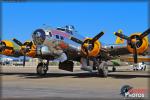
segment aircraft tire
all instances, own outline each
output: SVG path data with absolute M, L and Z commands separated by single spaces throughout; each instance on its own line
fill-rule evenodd
M 48 65 L 47 67 L 45 63 L 39 63 L 37 66 L 37 73 L 39 76 L 43 76 L 46 75 L 48 69 Z
M 116 69 L 113 65 L 112 70 L 114 72 L 116 72 Z
M 108 67 L 106 62 L 103 62 L 99 65 L 98 70 L 98 75 L 101 77 L 107 77 L 108 75 Z

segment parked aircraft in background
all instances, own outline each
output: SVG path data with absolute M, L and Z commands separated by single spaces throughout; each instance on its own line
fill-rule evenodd
M 0 60 L 0 65 L 8 65 L 12 64 L 13 59 L 6 57 L 1 57 Z
M 24 60 L 26 56 L 27 56 L 35 58 L 39 58 L 39 63 L 37 66 L 37 74 L 40 75 L 45 75 L 47 72 L 50 59 L 51 60 L 59 60 L 59 69 L 70 71 L 73 71 L 73 67 L 74 65 L 73 61 L 77 61 L 81 63 L 81 69 L 86 70 L 91 72 L 94 70 L 98 70 L 98 75 L 104 77 L 106 77 L 108 73 L 108 67 L 106 61 L 107 61 L 118 58 L 118 57 L 123 55 L 127 55 L 131 53 L 133 54 L 134 62 L 135 63 L 137 63 L 137 55 L 144 54 L 146 54 L 149 47 L 149 44 L 147 36 L 150 32 L 150 29 L 149 29 L 142 33 L 135 33 L 133 34 L 129 37 L 122 34 L 122 31 L 115 32 L 115 34 L 117 36 L 118 42 L 120 38 L 121 40 L 117 43 L 119 44 L 111 45 L 102 45 L 100 41 L 97 40 L 105 33 L 101 32 L 92 38 L 87 38 L 80 36 L 72 25 L 67 25 L 69 26 L 54 28 L 44 28 L 36 29 L 32 34 L 32 41 L 28 41 L 24 43 L 23 43 L 18 40 L 14 38 L 13 41 L 19 46 L 14 46 L 16 45 L 12 42 L 7 40 L 2 40 L 0 44 L 0 48 L 1 54 L 9 56 L 14 56 L 18 57 L 20 56 L 24 56 Z M 121 44 L 119 43 L 123 43 L 122 39 L 128 40 L 127 41 L 127 45 Z M 44 62 L 45 59 L 48 62 Z M 24 66 L 25 64 L 25 59 L 24 61 Z

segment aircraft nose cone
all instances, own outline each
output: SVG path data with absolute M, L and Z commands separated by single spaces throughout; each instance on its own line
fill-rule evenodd
M 38 29 L 34 31 L 32 36 L 34 44 L 39 45 L 43 44 L 43 42 L 44 42 L 46 37 L 45 32 L 43 29 Z

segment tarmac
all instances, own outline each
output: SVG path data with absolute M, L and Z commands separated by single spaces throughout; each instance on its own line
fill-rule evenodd
M 97 76 L 96 72 L 90 73 L 85 71 L 81 71 L 79 67 L 75 67 L 74 72 L 70 72 L 59 70 L 58 67 L 50 67 L 49 65 L 49 70 L 46 76 L 42 77 L 37 76 L 36 73 L 36 67 L 28 67 L 16 66 L 18 67 L 12 66 L 3 66 L 5 67 L 0 67 L 1 71 L 0 75 L 1 81 L 1 95 L 0 99 L 5 100 L 9 99 L 14 100 L 18 99 L 19 100 L 27 99 L 44 100 L 75 100 L 82 100 L 80 99 L 87 100 L 99 100 L 104 99 L 102 100 L 119 99 L 129 99 L 120 95 L 120 93 L 121 87 L 125 85 L 129 85 L 136 89 L 143 89 L 147 90 L 144 95 L 145 97 L 141 99 L 148 99 L 149 89 L 149 84 L 150 74 L 146 71 L 133 71 L 129 66 L 125 66 L 117 67 L 117 71 L 115 72 L 111 72 L 111 69 L 107 78 L 102 78 Z

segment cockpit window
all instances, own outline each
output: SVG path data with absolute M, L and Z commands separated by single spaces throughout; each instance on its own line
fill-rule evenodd
M 57 27 L 57 30 L 60 30 L 68 33 L 72 35 L 73 35 L 73 34 L 75 31 L 75 29 L 73 25 L 67 25 L 64 27 Z
M 65 31 L 65 29 L 63 28 L 57 28 L 57 30 Z
M 64 37 L 62 36 L 59 37 L 61 38 L 59 39 L 64 40 Z
M 59 39 L 59 35 L 56 35 L 56 39 Z

